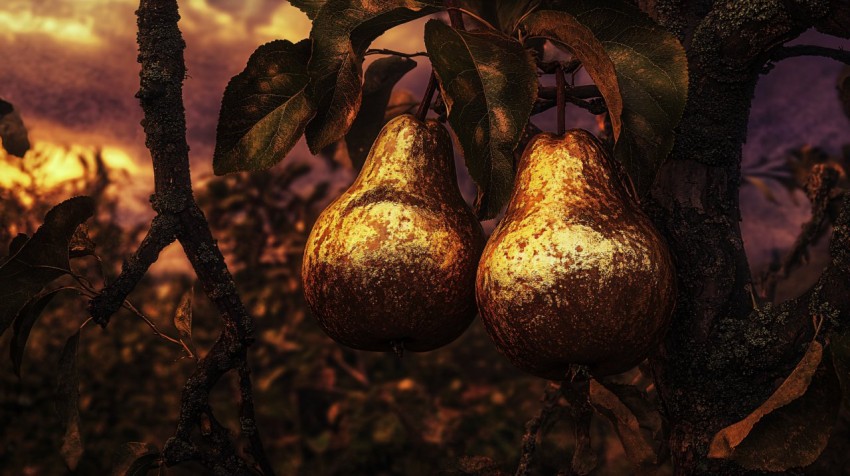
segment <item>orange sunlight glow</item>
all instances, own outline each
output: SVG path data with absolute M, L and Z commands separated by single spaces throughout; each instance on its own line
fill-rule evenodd
M 65 187 L 75 188 L 75 182 L 92 177 L 96 170 L 97 147 L 77 144 L 65 145 L 42 140 L 35 143 L 32 149 L 22 158 L 10 156 L 0 149 L 0 187 L 16 191 L 19 198 L 27 205 L 31 204 L 35 193 L 47 193 Z M 131 176 L 145 173 L 128 152 L 116 147 L 106 147 L 100 150 L 103 162 L 110 173 L 120 173 Z
M 36 15 L 30 10 L 19 10 L 17 11 L 0 11 L 0 37 L 5 36 L 11 40 L 17 34 L 44 34 L 55 40 L 68 41 L 78 45 L 97 46 L 101 45 L 101 39 L 94 33 L 95 18 L 91 17 L 79 19 Z

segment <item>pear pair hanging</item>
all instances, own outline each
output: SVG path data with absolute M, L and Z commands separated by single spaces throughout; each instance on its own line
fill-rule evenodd
M 522 369 L 545 378 L 561 380 L 571 364 L 587 365 L 596 376 L 621 372 L 639 363 L 664 335 L 674 303 L 674 281 L 671 260 L 661 237 L 619 180 L 604 149 L 589 132 L 578 130 L 559 136 L 542 133 L 532 140 L 519 162 L 513 193 L 504 217 L 484 248 L 483 232 L 475 216 L 463 200 L 456 184 L 451 140 L 441 124 L 404 115 L 390 121 L 380 133 L 356 182 L 321 214 L 308 239 L 302 271 L 306 299 L 323 329 L 339 343 L 362 350 L 387 351 L 401 347 L 413 351 L 429 351 L 453 341 L 467 328 L 478 308 L 487 330 L 501 352 Z

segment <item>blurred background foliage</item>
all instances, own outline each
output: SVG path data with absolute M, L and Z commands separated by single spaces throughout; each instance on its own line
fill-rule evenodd
M 393 355 L 352 351 L 327 338 L 310 316 L 302 297 L 299 276 L 304 242 L 318 214 L 336 194 L 339 184 L 308 178 L 315 162 L 289 161 L 267 172 L 206 178 L 195 184 L 196 194 L 218 238 L 246 304 L 257 322 L 257 339 L 250 356 L 256 391 L 257 423 L 269 455 L 280 475 L 362 475 L 495 474 L 515 468 L 526 421 L 539 412 L 545 381 L 522 374 L 497 353 L 478 320 L 458 341 L 428 354 L 407 354 L 400 360 Z M 194 367 L 180 347 L 159 338 L 137 316 L 122 310 L 105 331 L 90 325 L 83 331 L 79 356 L 82 430 L 86 450 L 75 474 L 108 474 L 114 455 L 125 442 L 140 441 L 161 447 L 174 431 L 182 386 Z M 83 194 L 96 198 L 97 214 L 88 224 L 88 233 L 97 246 L 97 256 L 74 260 L 75 270 L 99 286 L 118 275 L 122 261 L 136 248 L 148 227 L 122 219 L 117 207 L 133 175 L 107 167 L 99 149 L 47 150 L 35 144 L 23 160 L 0 151 L 0 256 L 7 255 L 7 244 L 19 233 L 34 233 L 48 209 L 68 197 Z M 30 335 L 20 380 L 14 375 L 10 358 L 0 358 L 0 474 L 53 475 L 68 473 L 59 453 L 63 429 L 55 410 L 56 365 L 65 340 L 87 317 L 85 299 L 64 293 L 49 305 Z M 836 157 L 804 145 L 783 156 L 757 161 L 744 170 L 745 180 L 771 200 L 783 187 L 792 193 L 803 188 L 814 165 L 827 163 L 839 166 L 844 184 L 850 151 Z M 156 266 L 128 299 L 165 332 L 176 337 L 173 319 L 181 297 L 194 285 L 190 267 L 186 265 Z M 544 428 L 538 453 L 541 474 L 554 474 L 568 467 L 575 440 L 567 408 L 561 406 L 554 424 Z M 633 474 L 611 423 L 595 415 L 591 431 L 593 448 L 600 460 L 596 475 Z M 846 445 L 850 436 L 846 408 L 825 454 L 805 474 L 850 474 Z M 219 332 L 219 317 L 202 292 L 195 293 L 193 339 L 202 356 Z M 238 399 L 238 386 L 230 374 L 216 389 L 210 400 L 223 423 L 235 431 L 239 423 L 233 402 Z M 783 279 L 777 299 L 794 294 L 818 276 L 821 266 L 808 266 Z M 352 167 L 343 148 L 323 159 L 327 168 Z M 620 382 L 639 386 L 655 398 L 651 384 L 636 372 L 618 377 Z M 203 474 L 200 467 L 186 465 L 168 470 L 170 474 Z M 826 264 L 822 246 L 807 261 Z M 847 106 L 846 75 L 838 80 L 842 99 Z M 10 331 L 0 337 L 0 350 L 9 349 Z M 669 474 L 669 463 L 659 470 Z
M 196 192 L 231 266 L 242 295 L 257 322 L 257 339 L 250 356 L 255 383 L 258 425 L 271 460 L 281 474 L 328 475 L 357 474 L 460 474 L 491 460 L 506 471 L 516 466 L 525 421 L 538 412 L 545 381 L 522 374 L 497 353 L 479 322 L 449 347 L 425 354 L 406 353 L 401 360 L 390 354 L 359 352 L 342 347 L 325 336 L 309 314 L 301 293 L 299 276 L 303 246 L 312 223 L 329 200 L 330 183 L 304 181 L 311 165 L 294 161 L 269 172 L 212 178 L 196 184 Z M 83 329 L 79 357 L 82 430 L 86 451 L 75 474 L 107 474 L 115 452 L 127 441 L 143 441 L 161 447 L 174 430 L 181 389 L 193 366 L 180 347 L 159 338 L 136 316 L 122 309 L 106 331 L 91 325 Z M 56 298 L 38 321 L 28 341 L 20 381 L 15 377 L 9 358 L 0 359 L 0 469 L 3 474 L 50 475 L 67 473 L 59 451 L 63 430 L 54 408 L 55 368 L 64 342 L 87 317 L 86 300 L 67 292 Z M 4 248 L 19 233 L 33 233 L 49 208 L 69 196 L 85 194 L 95 197 L 99 210 L 87 227 L 108 280 L 118 275 L 122 261 L 141 241 L 147 226 L 118 226 L 114 209 L 127 177 L 107 170 L 97 151 L 68 151 L 65 160 L 80 162 L 86 172 L 80 177 L 46 186 L 37 180 L 0 190 L 1 242 Z M 177 336 L 172 320 L 182 295 L 193 285 L 191 271 L 169 270 L 150 274 L 128 299 L 165 332 Z M 574 439 L 569 418 L 563 418 L 546 430 L 539 456 L 553 473 L 568 465 Z M 623 452 L 607 421 L 594 422 L 595 443 L 603 464 L 599 474 L 623 474 L 629 471 Z M 201 291 L 195 293 L 193 338 L 201 354 L 215 341 L 220 323 L 215 311 Z M 238 386 L 233 378 L 223 380 L 210 399 L 222 421 L 235 431 L 239 423 L 232 402 L 238 398 Z M 4 164 L 36 178 L 46 162 L 33 152 L 24 159 L 2 155 Z M 102 281 L 99 260 L 91 257 L 74 260 L 75 270 L 101 287 Z M 172 468 L 168 474 L 199 474 L 201 467 Z M 0 340 L 0 349 L 9 349 L 9 331 Z

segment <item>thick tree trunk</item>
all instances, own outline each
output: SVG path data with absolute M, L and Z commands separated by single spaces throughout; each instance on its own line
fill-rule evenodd
M 741 158 L 752 96 L 759 75 L 771 49 L 795 37 L 827 15 L 836 15 L 836 9 L 847 9 L 847 2 L 808 2 L 755 0 L 714 2 L 711 12 L 700 19 L 699 24 L 687 40 L 690 72 L 689 100 L 670 159 L 661 169 L 646 208 L 668 241 L 678 269 L 678 299 L 672 327 L 661 353 L 653 359 L 653 369 L 666 414 L 671 422 L 671 450 L 677 474 L 747 474 L 740 466 L 707 458 L 708 444 L 719 429 L 739 420 L 761 404 L 799 359 L 811 334 L 803 323 L 806 316 L 788 323 L 772 308 L 753 309 L 750 273 L 740 231 L 739 191 Z M 673 2 L 685 14 L 685 2 L 657 1 L 668 9 Z M 668 26 L 685 38 L 680 21 Z M 765 339 L 748 339 L 754 334 L 772 336 Z

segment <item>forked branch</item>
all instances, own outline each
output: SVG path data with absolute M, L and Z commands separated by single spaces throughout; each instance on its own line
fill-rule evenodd
M 163 463 L 173 465 L 188 460 L 198 461 L 216 474 L 254 474 L 252 469 L 259 468 L 265 476 L 273 474 L 255 426 L 252 389 L 246 351 L 253 342 L 253 321 L 237 293 L 235 284 L 203 214 L 192 196 L 182 85 L 186 72 L 183 54 L 185 44 L 178 26 L 179 18 L 177 0 L 141 0 L 138 12 L 138 37 L 141 87 L 137 95 L 144 112 L 143 126 L 146 134 L 146 144 L 151 153 L 155 180 L 155 192 L 151 200 L 156 215 L 146 237 L 134 255 L 125 262 L 120 276 L 90 302 L 90 311 L 95 321 L 104 326 L 154 262 L 162 249 L 176 239 L 181 243 L 205 292 L 221 314 L 223 326 L 220 336 L 185 384 L 176 434 L 167 442 L 163 451 Z M 229 431 L 215 419 L 208 401 L 210 392 L 224 374 L 232 370 L 239 371 L 241 396 L 241 432 L 249 443 L 254 463 L 250 463 L 240 456 L 231 440 Z M 198 427 L 205 445 L 196 445 L 192 440 L 192 433 Z

